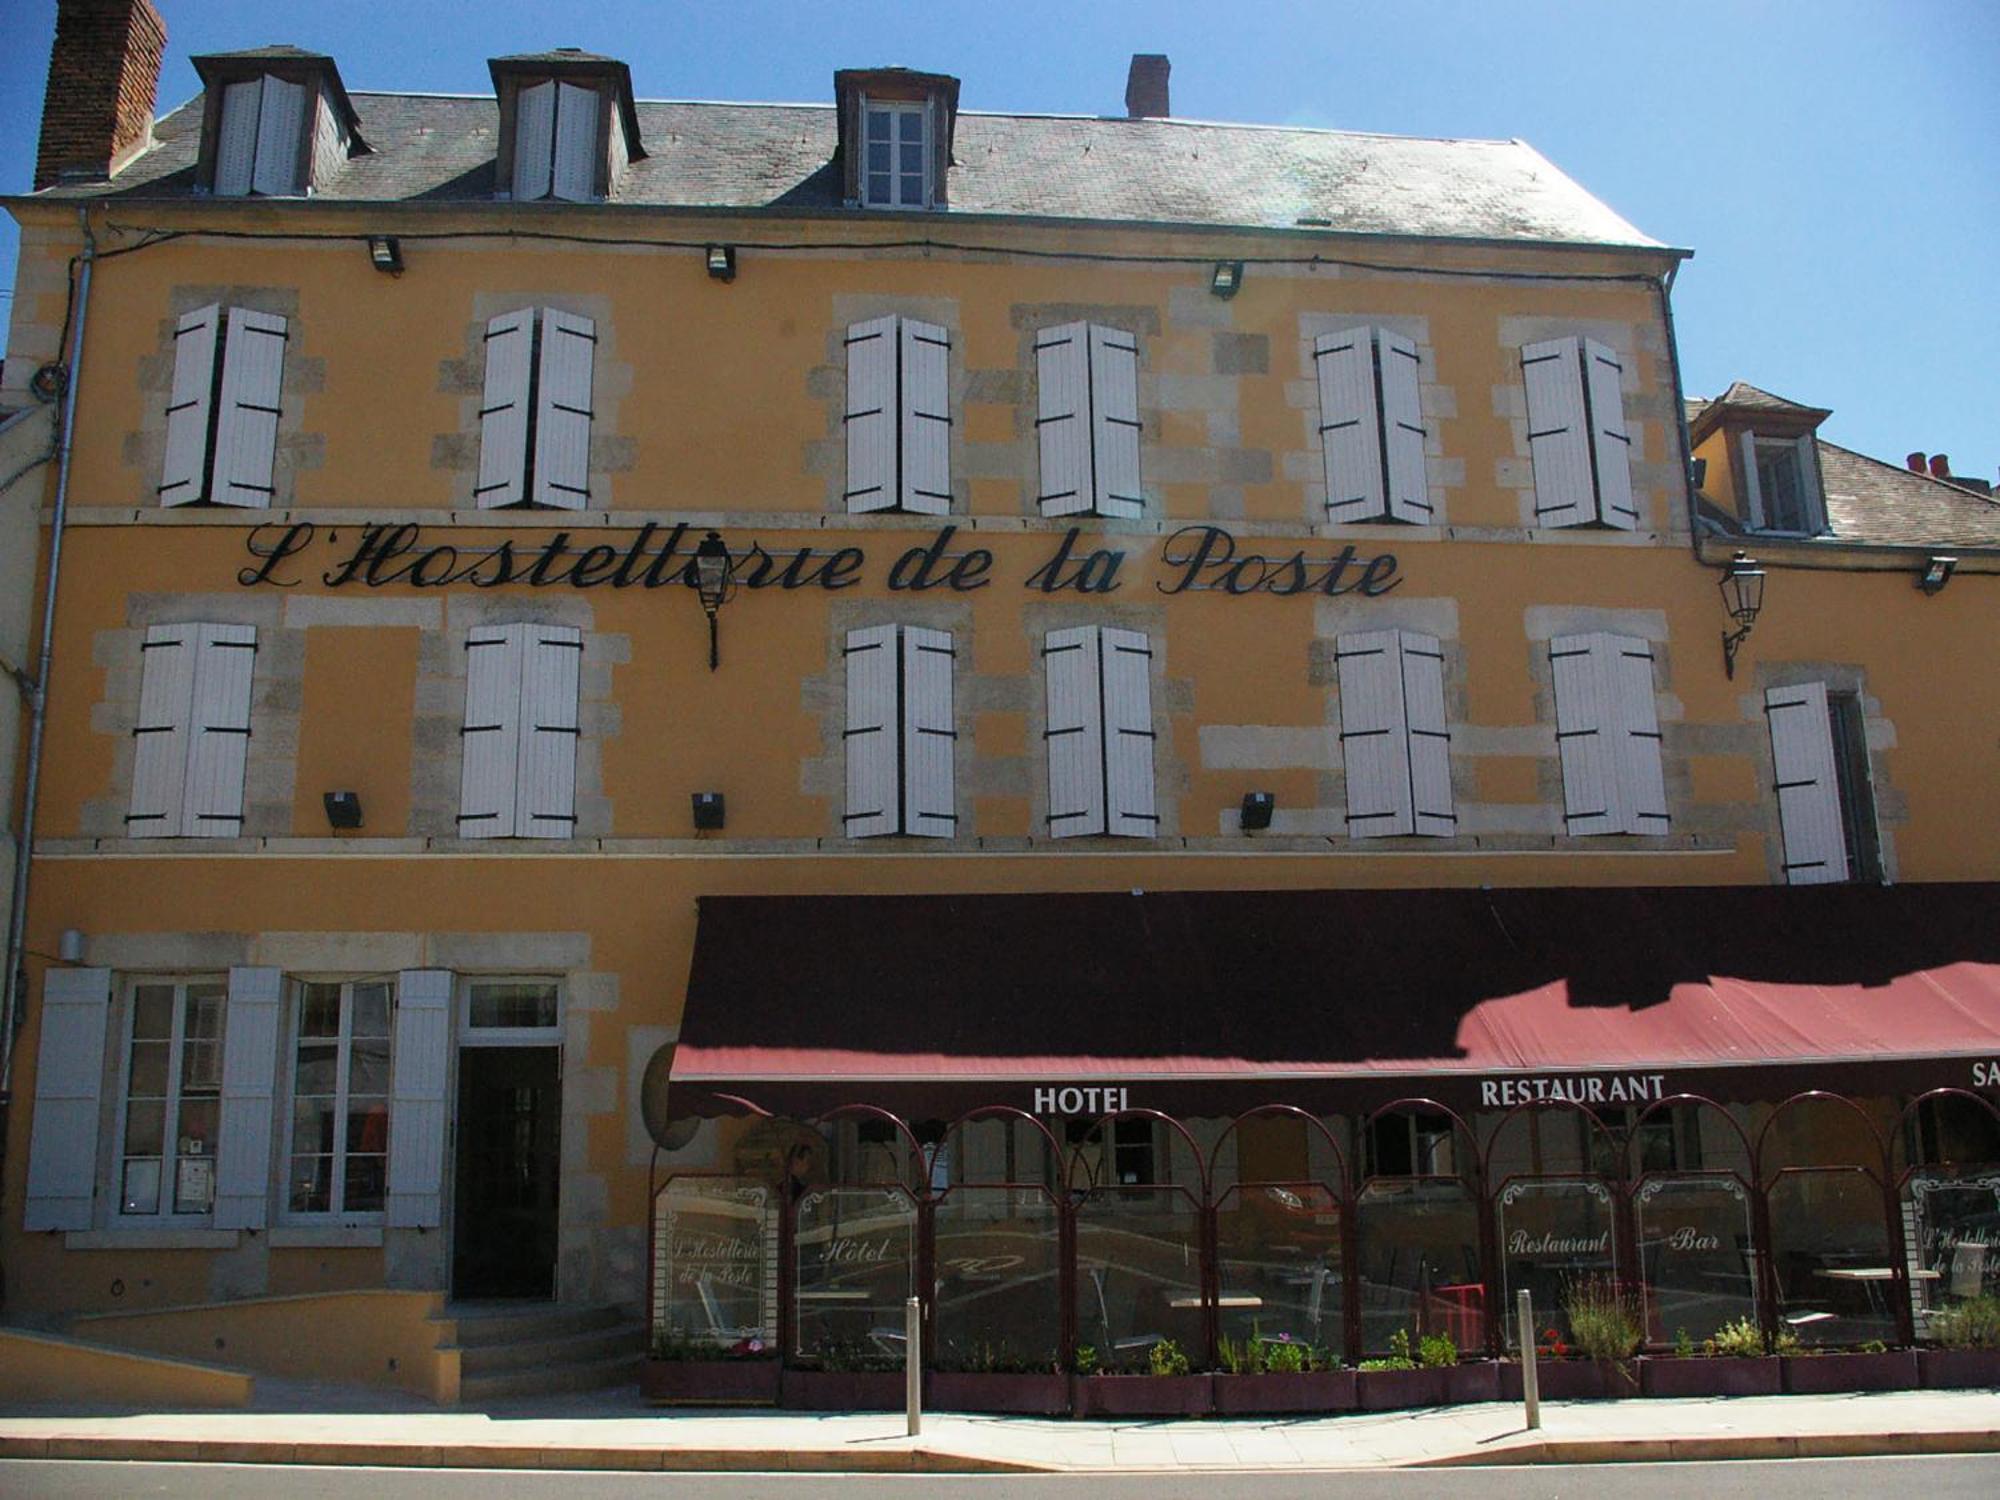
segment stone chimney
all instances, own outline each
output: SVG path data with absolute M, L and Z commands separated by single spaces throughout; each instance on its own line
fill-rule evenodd
M 1131 60 L 1125 97 L 1129 119 L 1166 118 L 1170 116 L 1168 79 L 1170 71 L 1169 58 L 1162 54 L 1134 54 Z
M 56 33 L 51 57 L 34 181 L 37 190 L 50 186 L 66 175 L 105 179 L 150 142 L 154 108 L 166 41 L 166 26 L 149 0 L 59 0 Z

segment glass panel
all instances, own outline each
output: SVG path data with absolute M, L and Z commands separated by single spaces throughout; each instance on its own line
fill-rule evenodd
M 295 1080 L 295 1092 L 300 1095 L 332 1095 L 337 1088 L 337 1043 L 307 1043 L 299 1048 Z
M 1929 1171 L 1910 1178 L 1904 1210 L 1919 1252 L 1913 1291 L 1920 1335 L 1925 1334 L 1930 1315 L 1968 1299 L 1983 1296 L 2000 1296 L 2000 1171 L 1991 1165 Z
M 328 1038 L 338 1037 L 339 1029 L 341 987 L 337 984 L 309 983 L 302 988 L 300 1030 L 301 1037 Z
M 470 1001 L 470 1025 L 475 1028 L 547 1028 L 557 1025 L 557 988 L 553 983 L 544 981 L 478 983 L 472 986 Z
M 130 1214 L 152 1214 L 158 1212 L 161 1162 L 156 1158 L 129 1160 L 125 1162 L 121 1211 Z
M 138 1042 L 133 1045 L 131 1063 L 128 1078 L 128 1098 L 148 1097 L 157 1098 L 166 1095 L 170 1042 Z
M 1125 1371 L 1144 1370 L 1151 1347 L 1169 1338 L 1197 1362 L 1203 1350 L 1199 1213 L 1193 1198 L 1176 1189 L 1108 1186 L 1093 1190 L 1078 1207 L 1076 1220 L 1077 1290 L 1077 1342 L 1094 1348 L 1100 1369 Z
M 981 1371 L 1047 1371 L 1056 1368 L 1060 1349 L 1060 1229 L 1055 1201 L 1047 1194 L 1033 1189 L 962 1186 L 947 1192 L 935 1209 L 935 1361 L 939 1369 Z
M 350 1213 L 379 1212 L 385 1204 L 386 1157 L 374 1155 L 349 1155 L 346 1160 L 343 1210 Z
M 871 143 L 880 141 L 886 143 L 891 133 L 893 122 L 893 115 L 891 111 L 880 109 L 872 109 L 867 112 L 867 139 Z
M 188 985 L 185 1007 L 185 1034 L 189 1037 L 220 1039 L 226 995 L 226 986 L 211 983 Z
M 900 1368 L 902 1363 L 904 1302 L 914 1292 L 915 1205 L 903 1192 L 882 1188 L 834 1188 L 809 1191 L 797 1202 L 796 1354 L 836 1369 Z
M 1484 1346 L 1484 1295 L 1479 1248 L 1479 1212 L 1468 1190 L 1458 1181 L 1389 1178 L 1370 1181 L 1356 1200 L 1363 1355 L 1385 1353 L 1397 1328 L 1417 1332 L 1448 1332 L 1462 1353 Z
M 335 1101 L 330 1098 L 298 1098 L 294 1100 L 292 1150 L 296 1153 L 320 1154 L 332 1151 L 335 1113 Z
M 167 1039 L 171 1037 L 174 1005 L 174 988 L 169 985 L 138 985 L 134 991 L 133 1035 L 135 1039 Z
M 1769 529 L 1793 531 L 1804 529 L 1804 512 L 1798 448 L 1792 443 L 1774 444 L 1759 443 L 1756 447 L 1759 491 L 1763 502 L 1765 523 Z
M 214 1155 L 217 1138 L 220 1109 L 220 1100 L 183 1098 L 180 1106 L 177 1139 L 178 1152 L 182 1155 Z
M 222 1058 L 222 1025 L 225 994 L 219 985 L 189 986 L 183 1008 L 184 1038 L 182 1052 L 181 1083 L 183 1091 L 214 1092 L 220 1089 Z
M 1806 1344 L 1843 1345 L 1897 1336 L 1890 1300 L 1894 1293 L 1893 1268 L 1880 1186 L 1868 1173 L 1852 1168 L 1819 1168 L 1784 1172 L 1770 1188 L 1771 1249 L 1778 1282 L 1780 1322 Z
M 351 1044 L 348 1088 L 353 1094 L 378 1095 L 387 1093 L 390 1079 L 389 1042 L 385 1039 L 357 1041 Z
M 1680 1342 L 1683 1335 L 1697 1345 L 1728 1323 L 1755 1316 L 1755 1260 L 1749 1191 L 1734 1178 L 1713 1176 L 1657 1177 L 1647 1179 L 1634 1197 L 1647 1342 L 1656 1345 Z
M 1589 1289 L 1610 1293 L 1614 1274 L 1611 1194 L 1602 1183 L 1589 1180 L 1516 1180 L 1504 1187 L 1495 1206 L 1502 1277 L 1503 1307 L 1514 1308 L 1519 1289 L 1529 1289 L 1540 1326 L 1557 1328 L 1566 1343 L 1574 1338 L 1565 1306 L 1570 1295 Z M 1519 1344 L 1515 1318 L 1502 1319 L 1509 1348 Z
M 1342 1268 L 1339 1205 L 1332 1191 L 1318 1184 L 1254 1184 L 1228 1190 L 1217 1208 L 1220 1336 L 1235 1344 L 1285 1342 L 1306 1344 L 1336 1365 L 1344 1360 Z
M 654 1276 L 652 1318 L 654 1348 L 691 1342 L 749 1353 L 776 1352 L 777 1217 L 769 1188 L 743 1177 L 675 1178 L 654 1201 Z
M 324 1212 L 330 1209 L 333 1173 L 333 1158 L 329 1156 L 310 1155 L 300 1156 L 296 1155 L 291 1158 L 289 1210 L 296 1213 Z
M 385 983 L 360 983 L 352 988 L 352 1005 L 351 1034 L 357 1038 L 385 1037 L 389 1036 L 390 986 Z
M 348 1122 L 346 1147 L 348 1151 L 373 1154 L 386 1151 L 388 1116 L 387 1101 L 383 1099 L 357 1099 L 350 1099 L 347 1117 Z
M 133 1156 L 157 1156 L 163 1153 L 165 1105 L 164 1100 L 134 1101 L 127 1107 L 124 1147 L 125 1154 Z
M 879 174 L 889 172 L 891 161 L 891 147 L 887 141 L 873 141 L 867 147 L 867 164 L 869 172 Z

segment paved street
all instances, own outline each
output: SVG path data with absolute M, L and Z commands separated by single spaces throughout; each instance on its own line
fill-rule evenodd
M 1300 1500 L 1496 1496 L 1517 1500 L 1555 1500 L 1613 1494 L 1620 1500 L 1668 1500 L 1699 1494 L 1705 1500 L 1815 1500 L 1826 1496 L 1922 1494 L 1925 1500 L 1988 1500 L 2000 1491 L 2000 1456 L 1976 1456 L 1422 1470 L 1301 1475 L 1272 1473 L 1031 1476 L 536 1473 L 448 1470 L 0 1461 L 0 1492 L 13 1500 L 135 1500 L 139 1497 L 200 1497 L 204 1500 L 256 1500 L 281 1493 L 289 1500 L 380 1500 L 421 1495 L 427 1500 L 479 1500 L 498 1495 L 527 1500 L 624 1500 L 761 1500 L 765 1497 L 908 1497 L 912 1500 L 1065 1500 L 1070 1497 L 1159 1500 L 1198 1495 L 1204 1500 Z

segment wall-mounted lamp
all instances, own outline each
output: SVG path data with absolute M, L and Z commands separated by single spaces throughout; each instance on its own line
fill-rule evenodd
M 1726 568 L 1720 581 L 1720 588 L 1726 611 L 1739 628 L 1722 636 L 1726 676 L 1733 679 L 1733 664 L 1738 649 L 1751 630 L 1762 606 L 1765 575 L 1755 560 L 1739 550 Z
M 1243 276 L 1243 263 L 1239 261 L 1225 261 L 1216 263 L 1211 276 L 1211 293 L 1217 297 L 1226 300 L 1232 298 L 1240 289 Z
M 726 819 L 726 806 L 724 793 L 718 792 L 694 792 L 691 797 L 694 828 L 698 831 L 716 831 L 724 828 Z
M 85 935 L 82 931 L 75 929 L 64 929 L 58 936 L 58 956 L 61 961 L 67 963 L 80 963 L 83 958 Z
M 721 244 L 710 244 L 706 251 L 706 267 L 708 275 L 713 279 L 727 283 L 734 280 L 736 273 L 736 249 L 733 245 Z
M 1927 566 L 1917 581 L 1918 588 L 1927 596 L 1940 592 L 1949 581 L 1955 571 L 1957 557 L 1948 555 L 1933 555 L 1928 560 Z
M 353 830 L 363 827 L 363 810 L 357 793 L 350 791 L 329 791 L 323 793 L 323 804 L 330 827 L 336 830 Z
M 1698 492 L 1704 491 L 1707 474 L 1707 458 L 1697 458 L 1691 461 L 1691 477 L 1692 487 Z
M 1275 801 L 1275 794 L 1263 791 L 1250 791 L 1243 796 L 1240 811 L 1240 828 L 1244 831 L 1258 831 L 1268 829 L 1271 825 Z
M 399 239 L 391 236 L 369 236 L 368 243 L 371 262 L 377 270 L 392 275 L 401 275 L 405 268 L 401 254 Z
M 710 641 L 709 666 L 713 672 L 719 665 L 717 611 L 734 596 L 736 586 L 733 574 L 733 560 L 718 532 L 710 530 L 696 549 L 691 566 L 684 576 L 697 593 L 708 622 Z

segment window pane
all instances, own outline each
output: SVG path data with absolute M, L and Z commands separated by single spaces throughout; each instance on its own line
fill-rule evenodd
M 190 1099 L 184 1097 L 180 1105 L 176 1135 L 179 1153 L 183 1155 L 214 1155 L 218 1136 L 220 1102 L 216 1099 Z
M 390 988 L 385 982 L 354 985 L 352 1009 L 351 1034 L 358 1038 L 388 1037 L 389 1033 Z
M 348 1086 L 351 1093 L 359 1095 L 383 1095 L 388 1093 L 390 1074 L 389 1043 L 385 1040 L 355 1042 L 351 1048 Z
M 294 1101 L 293 1118 L 292 1151 L 299 1154 L 318 1154 L 331 1152 L 334 1145 L 335 1104 L 333 1100 L 322 1098 L 301 1098 Z
M 165 1039 L 171 1036 L 173 1015 L 174 993 L 171 985 L 140 985 L 134 991 L 134 1014 L 133 1035 L 135 1039 Z
M 879 141 L 886 142 L 891 132 L 893 117 L 890 111 L 879 109 L 872 109 L 867 112 L 867 138 L 870 143 Z
M 134 1044 L 128 1081 L 128 1097 L 162 1097 L 167 1091 L 167 1074 L 170 1043 L 165 1042 L 142 1042 Z
M 475 1028 L 506 1028 L 553 1027 L 557 1021 L 556 986 L 549 982 L 528 981 L 477 984 L 472 987 L 470 1006 L 470 1024 Z
M 132 1214 L 149 1214 L 158 1212 L 160 1161 L 155 1158 L 130 1160 L 125 1163 L 121 1211 Z
M 191 1039 L 184 1043 L 182 1061 L 182 1090 L 191 1093 L 213 1093 L 219 1091 L 222 1055 L 220 1040 L 202 1039 Z
M 345 1202 L 342 1206 L 346 1212 L 380 1212 L 385 1202 L 386 1157 L 373 1155 L 351 1155 L 347 1158 L 345 1172 Z
M 187 1036 L 219 1039 L 222 1033 L 222 1019 L 226 996 L 225 987 L 216 983 L 188 986 L 185 1008 L 185 1030 Z
M 308 984 L 303 987 L 301 1002 L 300 1033 L 302 1037 L 328 1038 L 337 1037 L 339 1030 L 340 1000 L 340 986 L 336 984 Z
M 128 1156 L 156 1156 L 162 1154 L 164 1135 L 165 1103 L 159 1100 L 129 1103 L 126 1120 L 124 1150 Z
M 294 1156 L 291 1161 L 289 1209 L 298 1213 L 323 1212 L 330 1210 L 333 1158 L 329 1156 Z
M 347 1114 L 347 1133 L 346 1146 L 348 1150 L 369 1153 L 380 1152 L 386 1150 L 388 1113 L 386 1099 L 357 1099 L 352 1102 Z
M 176 1163 L 174 1209 L 176 1213 L 206 1213 L 212 1210 L 214 1197 L 214 1162 L 212 1156 L 181 1156 Z
M 295 1078 L 295 1093 L 299 1095 L 329 1095 L 335 1092 L 337 1081 L 337 1045 L 328 1043 L 314 1043 L 300 1047 Z
M 869 144 L 867 154 L 867 166 L 870 173 L 885 173 L 889 170 L 891 162 L 891 148 L 887 141 L 876 141 Z

